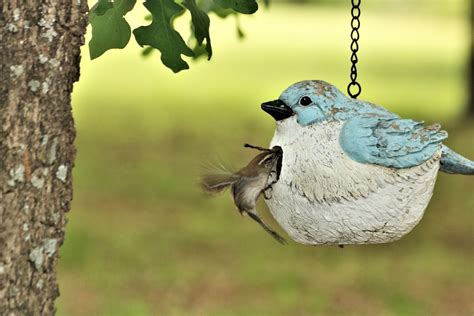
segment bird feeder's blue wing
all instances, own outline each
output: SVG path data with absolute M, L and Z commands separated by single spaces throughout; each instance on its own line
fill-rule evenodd
M 357 116 L 350 119 L 343 125 L 340 136 L 340 142 L 341 146 L 347 155 L 354 160 L 363 163 L 368 163 L 397 168 L 407 168 L 416 166 L 421 164 L 432 157 L 441 147 L 441 141 L 448 137 L 447 131 L 440 130 L 440 124 L 435 124 L 424 127 L 423 123 L 408 119 L 402 119 L 396 116 L 381 116 L 366 114 L 368 115 Z

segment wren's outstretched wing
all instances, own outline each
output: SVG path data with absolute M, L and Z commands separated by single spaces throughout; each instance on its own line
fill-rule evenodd
M 380 165 L 387 167 L 400 168 L 407 168 L 416 166 L 421 164 L 432 157 L 442 146 L 441 141 L 448 137 L 447 131 L 440 130 L 440 124 L 435 124 L 425 127 L 422 122 L 390 116 L 379 116 L 367 114 L 368 115 L 357 116 L 350 119 L 343 125 L 340 136 L 340 144 L 344 151 L 352 159 L 361 163 L 368 163 Z

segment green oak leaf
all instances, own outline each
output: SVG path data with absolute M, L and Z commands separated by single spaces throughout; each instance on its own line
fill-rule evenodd
M 131 28 L 123 16 L 133 8 L 137 0 L 116 0 L 112 2 L 105 0 L 99 0 L 97 4 L 92 7 L 90 13 L 89 17 L 92 28 L 92 37 L 89 42 L 90 58 L 94 59 L 100 56 L 109 49 L 116 48 L 124 48 L 129 41 L 131 34 Z
M 190 67 L 181 57 L 181 53 L 192 58 L 193 52 L 186 44 L 179 33 L 175 31 L 171 24 L 172 18 L 183 11 L 183 8 L 171 0 L 146 0 L 144 5 L 151 13 L 153 18 L 151 24 L 147 26 L 143 26 L 136 28 L 133 32 L 136 40 L 140 46 L 149 45 L 157 49 L 161 52 L 161 59 L 164 65 L 171 69 L 175 73 Z
M 210 21 L 209 17 L 206 12 L 200 9 L 197 5 L 195 0 L 184 0 L 183 5 L 190 11 L 194 32 L 195 37 L 199 46 L 201 46 L 205 38 L 206 40 L 206 49 L 208 57 L 208 60 L 210 60 L 212 56 L 212 49 L 210 35 L 209 33 Z
M 245 14 L 250 14 L 255 13 L 258 9 L 258 5 L 256 1 L 254 0 L 214 0 L 215 3 L 223 8 L 228 9 L 232 9 L 236 11 L 237 12 Z
M 113 7 L 113 4 L 107 0 L 99 0 L 91 9 L 91 13 L 93 12 L 98 15 L 100 16 L 104 14 L 107 10 Z

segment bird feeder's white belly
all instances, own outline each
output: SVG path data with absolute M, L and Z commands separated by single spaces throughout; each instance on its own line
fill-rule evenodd
M 438 170 L 441 151 L 420 166 L 404 169 L 396 169 L 375 165 L 358 163 L 347 156 L 339 145 L 339 135 L 343 122 L 335 121 L 316 124 L 305 127 L 298 125 L 294 117 L 278 122 L 276 131 L 270 146 L 280 146 L 283 150 L 283 162 L 279 181 L 272 186 L 271 198 L 266 201 L 274 218 L 295 241 L 306 244 L 345 244 L 384 243 L 397 240 L 412 230 L 415 225 L 420 221 L 431 198 Z

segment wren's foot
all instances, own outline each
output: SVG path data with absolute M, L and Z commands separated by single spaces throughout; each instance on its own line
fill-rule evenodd
M 273 190 L 271 186 L 269 186 L 263 190 L 264 199 L 267 200 L 271 199 L 272 198 Z
M 266 186 L 262 191 L 266 200 L 268 200 L 272 198 L 273 189 L 272 186 L 273 184 L 277 183 L 278 179 L 275 179 Z M 270 171 L 269 175 L 269 179 L 276 176 L 277 178 L 277 172 L 273 171 Z

